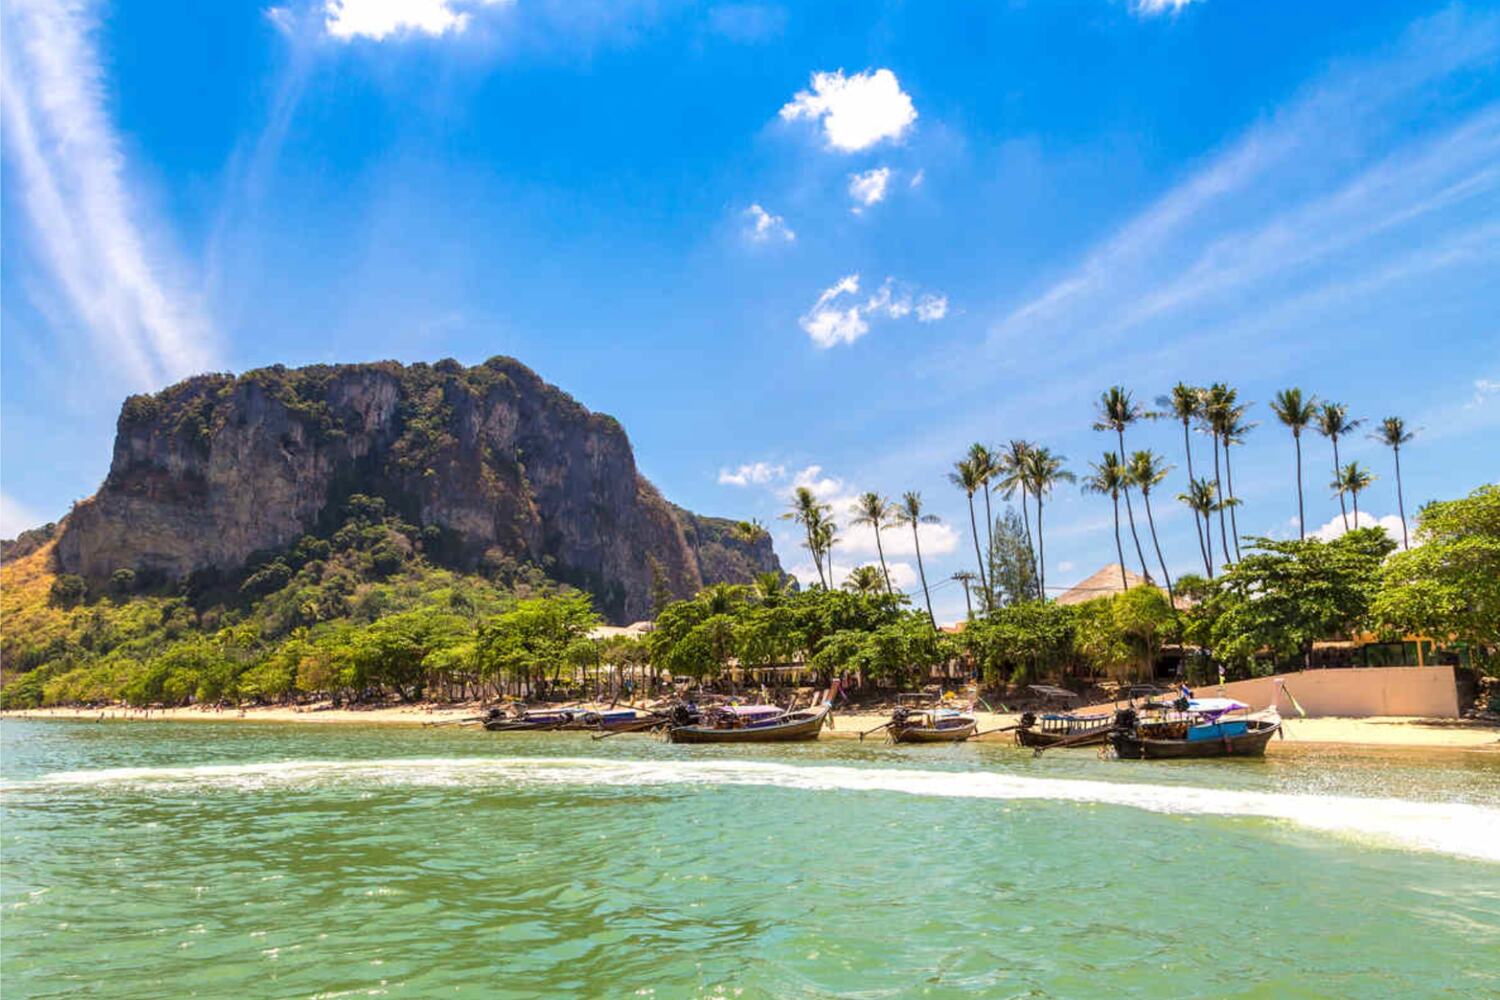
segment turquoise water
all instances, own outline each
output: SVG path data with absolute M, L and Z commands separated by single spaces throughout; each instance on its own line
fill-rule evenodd
M 183 723 L 1 722 L 0 984 L 5 997 L 651 996 L 656 997 L 1492 997 L 1500 995 L 1500 757 L 1479 754 L 1301 753 L 1252 762 L 1111 762 L 1084 750 L 1033 757 L 1005 746 L 895 747 L 834 741 L 787 747 L 676 747 L 633 735 L 596 743 L 581 734 L 487 734 L 470 731 Z

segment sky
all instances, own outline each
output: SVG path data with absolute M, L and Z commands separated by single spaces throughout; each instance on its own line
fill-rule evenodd
M 1028 439 L 1052 447 L 1080 475 L 1114 442 L 1091 429 L 1098 394 L 1118 383 L 1148 406 L 1177 381 L 1233 383 L 1256 425 L 1234 457 L 1242 534 L 1296 535 L 1293 440 L 1265 406 L 1276 390 L 1296 385 L 1367 420 L 1400 414 L 1418 434 L 1402 453 L 1407 508 L 1463 494 L 1500 474 L 1500 4 L 1197 0 L 1016 0 L 1006 3 L 680 3 L 673 0 L 287 0 L 286 4 L 6 0 L 0 73 L 0 536 L 57 518 L 103 480 L 121 399 L 199 372 L 310 363 L 512 356 L 628 429 L 641 470 L 673 501 L 704 513 L 765 521 L 784 564 L 806 582 L 814 574 L 795 527 L 779 519 L 794 485 L 809 485 L 842 516 L 856 493 L 919 490 L 942 523 L 923 529 L 923 555 L 940 619 L 964 613 L 957 573 L 975 563 L 966 502 L 946 476 L 971 443 Z M 1108 502 L 1063 483 L 1046 504 L 1047 584 L 1061 589 L 1115 559 Z M 1174 497 L 1186 486 L 1180 427 L 1164 421 L 1131 429 L 1128 448 L 1151 448 L 1176 467 L 1153 499 L 1164 555 L 1173 575 L 1202 567 L 1189 513 Z M 1361 499 L 1369 521 L 1398 526 L 1391 455 L 1359 430 L 1340 449 L 1379 477 Z M 1327 441 L 1304 440 L 1308 530 L 1339 531 Z M 834 554 L 837 573 L 874 560 L 872 536 L 849 527 Z M 907 536 L 886 536 L 896 584 L 915 594 L 916 567 Z M 1193 460 L 1212 461 L 1201 436 Z

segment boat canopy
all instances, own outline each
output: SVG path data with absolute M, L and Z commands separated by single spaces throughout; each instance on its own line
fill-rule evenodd
M 1188 705 L 1188 711 L 1209 714 L 1218 714 L 1247 709 L 1249 705 L 1234 699 L 1220 697 L 1216 698 L 1190 699 Z

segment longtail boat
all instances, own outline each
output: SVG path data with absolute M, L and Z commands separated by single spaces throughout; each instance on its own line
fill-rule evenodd
M 546 709 L 517 709 L 510 715 L 499 709 L 492 709 L 484 721 L 484 729 L 493 732 L 522 732 L 559 730 L 576 724 L 583 711 L 576 708 Z
M 924 743 L 961 742 L 973 736 L 978 728 L 976 719 L 955 709 L 939 708 L 914 710 L 905 708 L 897 708 L 893 713 L 888 732 L 890 740 L 895 743 Z
M 1020 746 L 1032 748 L 1048 748 L 1064 742 L 1069 746 L 1090 746 L 1104 743 L 1114 727 L 1114 718 L 1109 715 L 1079 715 L 1068 713 L 1047 713 L 1040 716 L 1028 712 L 1023 714 L 1015 734 Z
M 1141 716 L 1133 709 L 1118 710 L 1109 738 L 1117 757 L 1129 759 L 1173 759 L 1233 756 L 1263 756 L 1270 739 L 1281 731 L 1282 719 L 1274 708 L 1247 715 L 1248 705 L 1228 698 L 1184 699 L 1170 707 L 1158 706 Z
M 826 702 L 806 709 L 790 712 L 773 705 L 723 705 L 703 710 L 701 719 L 695 723 L 671 725 L 666 731 L 669 742 L 694 744 L 711 743 L 781 742 L 815 739 L 828 720 L 832 706 Z

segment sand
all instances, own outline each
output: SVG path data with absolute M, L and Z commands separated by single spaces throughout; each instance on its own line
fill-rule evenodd
M 144 710 L 116 707 L 101 709 L 52 708 L 0 713 L 3 718 L 150 721 L 237 721 L 334 725 L 417 725 L 460 720 L 480 713 L 477 705 L 413 705 L 363 709 L 331 708 L 327 704 L 301 707 L 276 706 L 221 710 L 201 707 Z M 1274 754 L 1307 745 L 1384 747 L 1489 751 L 1500 753 L 1500 727 L 1456 720 L 1397 717 L 1349 718 L 1288 718 L 1284 723 L 1285 739 L 1272 741 L 1268 750 Z M 859 732 L 877 727 L 888 719 L 888 715 L 837 713 L 834 728 L 823 732 L 823 738 L 856 738 Z M 980 732 L 1014 723 L 1017 715 L 976 712 Z M 981 740 L 1010 743 L 1011 733 L 996 733 Z

